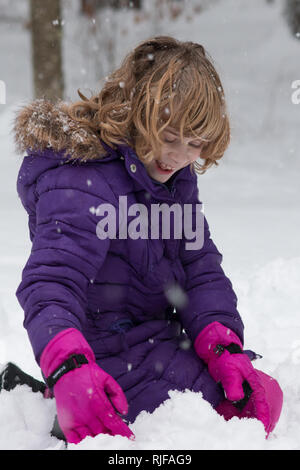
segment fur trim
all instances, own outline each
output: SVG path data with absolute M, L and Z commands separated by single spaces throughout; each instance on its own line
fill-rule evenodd
M 47 148 L 51 148 L 55 151 L 64 151 L 64 155 L 68 155 L 71 160 L 76 159 L 83 161 L 87 161 L 101 158 L 107 153 L 103 148 L 99 139 L 93 130 L 82 126 L 81 124 L 70 117 L 67 112 L 67 104 L 61 100 L 54 104 L 46 99 L 37 99 L 26 105 L 18 111 L 14 123 L 13 130 L 17 153 L 22 153 L 29 150 L 38 151 Z

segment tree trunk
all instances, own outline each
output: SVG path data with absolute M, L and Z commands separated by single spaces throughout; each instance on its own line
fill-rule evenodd
M 45 98 L 55 102 L 58 99 L 63 99 L 64 89 L 63 69 L 62 58 L 62 32 L 61 17 L 60 0 L 30 0 L 31 14 L 32 60 L 33 65 L 34 91 L 35 98 Z
M 97 0 L 81 0 L 81 13 L 92 18 L 95 14 L 97 6 Z

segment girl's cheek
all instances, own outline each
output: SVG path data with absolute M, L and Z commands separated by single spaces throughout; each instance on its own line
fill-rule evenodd
M 200 148 L 195 151 L 194 161 L 195 161 L 199 158 L 201 158 L 202 152 L 202 148 Z
M 195 152 L 193 152 L 193 153 L 190 157 L 190 162 L 188 163 L 194 163 L 197 159 L 201 157 L 201 152 L 199 151 Z

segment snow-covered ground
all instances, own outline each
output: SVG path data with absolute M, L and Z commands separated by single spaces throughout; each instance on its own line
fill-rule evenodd
M 223 267 L 232 281 L 239 300 L 239 309 L 245 324 L 245 346 L 263 355 L 255 366 L 278 379 L 284 393 L 284 405 L 280 421 L 269 439 L 265 441 L 262 423 L 254 420 L 232 420 L 226 423 L 197 393 L 171 393 L 170 398 L 152 414 L 142 413 L 131 427 L 136 436 L 135 441 L 103 435 L 86 439 L 78 445 L 70 445 L 69 450 L 82 449 L 300 449 L 300 258 L 299 239 L 300 229 L 299 202 L 300 141 L 299 136 L 300 106 L 292 103 L 292 82 L 300 78 L 299 64 L 300 42 L 291 37 L 282 15 L 282 0 L 269 4 L 264 0 L 218 0 L 200 14 L 191 14 L 191 5 L 186 1 L 186 13 L 172 23 L 166 19 L 147 23 L 137 20 L 132 12 L 120 17 L 107 17 L 106 23 L 121 25 L 115 57 L 116 62 L 140 40 L 153 34 L 171 34 L 180 39 L 197 41 L 204 45 L 213 58 L 223 80 L 232 124 L 232 143 L 220 165 L 199 178 L 200 194 L 210 226 L 213 239 L 224 256 Z M 22 157 L 15 155 L 11 131 L 15 108 L 32 98 L 29 31 L 16 23 L 0 23 L 0 79 L 6 82 L 7 105 L 0 104 L 0 212 L 2 221 L 0 235 L 0 314 L 1 318 L 0 341 L 0 365 L 9 360 L 15 362 L 26 371 L 40 378 L 40 371 L 34 360 L 26 332 L 22 327 L 23 313 L 15 297 L 22 270 L 30 251 L 26 214 L 16 194 L 16 176 Z M 24 386 L 12 392 L 0 393 L 0 449 L 60 449 L 62 443 L 49 435 L 55 412 L 54 402 L 31 393 Z M 78 21 L 70 8 L 64 12 L 65 41 L 64 45 L 68 94 L 74 98 L 77 87 L 93 87 L 93 64 L 87 56 Z

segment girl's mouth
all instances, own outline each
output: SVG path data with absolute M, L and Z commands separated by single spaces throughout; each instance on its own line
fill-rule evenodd
M 156 166 L 157 169 L 159 173 L 167 175 L 168 174 L 170 174 L 175 171 L 175 168 L 172 167 L 167 165 L 162 162 L 158 160 L 155 160 Z

